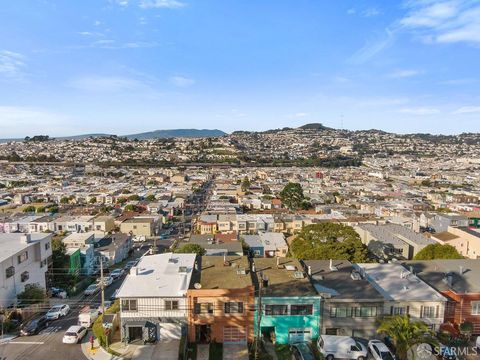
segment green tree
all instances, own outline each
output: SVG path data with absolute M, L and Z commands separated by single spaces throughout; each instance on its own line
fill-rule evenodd
M 127 198 L 123 197 L 119 197 L 118 199 L 117 197 L 116 203 L 119 204 L 123 204 L 127 202 Z
M 151 194 L 149 196 L 148 194 L 145 198 L 145 200 L 150 201 L 155 201 L 156 199 L 155 195 Z
M 414 260 L 423 260 L 444 259 L 462 259 L 463 257 L 456 249 L 456 248 L 452 246 L 447 244 L 444 245 L 437 243 L 428 245 L 417 253 L 414 258 Z
M 298 210 L 301 206 L 304 199 L 303 189 L 301 185 L 302 184 L 289 182 L 280 193 L 280 197 L 282 202 L 288 209 L 293 210 Z
M 251 185 L 251 183 L 248 177 L 246 175 L 242 181 L 241 186 L 241 190 L 244 192 L 248 191 Z
M 205 255 L 206 251 L 204 248 L 197 244 L 186 244 L 184 245 L 175 251 L 177 253 L 194 253 L 198 255 Z
M 43 302 L 46 298 L 46 294 L 45 289 L 41 288 L 38 284 L 26 284 L 23 292 L 17 295 L 17 298 L 21 303 L 26 304 L 34 304 Z
M 137 194 L 133 195 L 132 195 L 128 197 L 128 200 L 131 201 L 139 201 L 140 199 L 139 195 L 135 195 Z
M 431 332 L 428 326 L 423 321 L 412 321 L 408 315 L 397 315 L 383 318 L 380 323 L 377 329 L 377 333 L 388 335 L 393 341 L 395 345 L 399 359 L 403 360 L 407 359 L 407 354 L 412 347 L 419 344 L 427 342 L 428 343 L 432 343 L 432 336 L 430 336 Z
M 136 206 L 132 204 L 129 204 L 125 206 L 124 211 L 131 211 L 133 212 L 137 210 L 137 207 Z
M 322 259 L 344 259 L 353 262 L 368 262 L 369 260 L 367 247 L 361 241 L 360 237 L 352 227 L 334 223 L 326 222 L 324 223 L 314 224 L 304 227 L 291 244 L 290 249 L 291 255 L 298 259 L 305 259 L 309 260 Z
M 44 213 L 46 209 L 44 206 L 40 206 L 36 208 L 36 213 Z
M 30 205 L 26 207 L 23 209 L 24 214 L 25 213 L 34 212 L 36 211 L 36 207 L 32 205 Z
M 67 197 L 63 197 L 60 199 L 60 203 L 63 204 L 68 204 L 69 202 L 69 198 Z
M 91 197 L 89 201 L 90 204 L 95 204 L 97 202 L 97 198 L 95 197 Z
M 69 273 L 70 260 L 66 252 L 66 248 L 64 243 L 62 242 L 63 236 L 55 236 L 52 240 L 52 266 L 54 270 L 52 274 L 52 278 L 53 284 L 58 287 L 68 289 L 75 285 L 77 278 Z

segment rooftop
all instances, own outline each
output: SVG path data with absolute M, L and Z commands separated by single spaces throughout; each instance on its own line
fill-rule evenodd
M 0 233 L 0 261 L 7 259 L 15 255 L 19 252 L 25 249 L 32 244 L 40 241 L 48 237 L 51 237 L 51 234 L 41 233 L 37 233 L 29 234 L 31 241 L 30 243 L 24 242 L 28 235 L 19 233 Z
M 229 256 L 225 257 L 219 256 L 204 256 L 199 259 L 200 273 L 196 275 L 194 281 L 200 283 L 203 289 L 234 289 L 243 288 L 254 285 L 253 284 L 247 256 Z
M 264 280 L 268 280 L 268 286 L 263 286 L 263 295 L 269 297 L 311 296 L 316 296 L 317 293 L 304 272 L 302 267 L 299 261 L 295 259 L 283 258 L 255 258 L 254 261 L 256 273 L 258 281 Z M 298 276 L 302 273 L 302 277 Z
M 125 279 L 118 292 L 117 296 L 121 298 L 156 297 L 172 297 L 185 296 L 191 282 L 196 256 L 195 254 L 185 254 L 163 253 L 165 254 L 152 255 L 143 257 L 137 265 Z M 135 269 L 139 272 L 135 275 Z

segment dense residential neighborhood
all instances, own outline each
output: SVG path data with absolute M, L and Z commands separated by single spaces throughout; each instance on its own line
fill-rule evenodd
M 379 329 L 400 318 L 424 326 L 432 341 L 467 346 L 480 334 L 480 171 L 474 160 L 459 161 L 437 151 L 436 161 L 407 154 L 408 145 L 399 141 L 388 157 L 364 155 L 362 165 L 325 167 L 198 166 L 131 166 L 119 157 L 108 158 L 116 166 L 95 164 L 83 158 L 74 159 L 84 165 L 69 163 L 44 163 L 11 159 L 0 163 L 0 239 L 3 272 L 0 290 L 5 337 L 13 337 L 53 305 L 68 306 L 69 314 L 39 330 L 39 334 L 48 334 L 84 319 L 96 350 L 128 358 L 142 358 L 161 353 L 167 358 L 203 359 L 203 354 L 243 359 L 260 354 L 274 358 L 297 352 L 300 343 L 328 357 L 320 344 L 332 338 L 384 341 L 403 360 L 402 350 L 395 350 L 395 334 Z M 281 136 L 300 133 L 323 140 L 333 135 L 331 129 L 280 130 L 267 134 L 270 140 L 291 142 Z M 230 138 L 184 139 L 191 142 L 222 142 L 236 148 L 250 137 L 236 133 Z M 52 146 L 88 147 L 94 144 L 110 144 L 102 139 L 47 141 Z M 89 354 L 90 338 L 84 335 L 77 355 Z M 2 146 L 16 151 L 36 143 L 11 142 Z M 350 143 L 336 142 L 345 152 Z M 294 151 L 289 159 L 299 159 Z

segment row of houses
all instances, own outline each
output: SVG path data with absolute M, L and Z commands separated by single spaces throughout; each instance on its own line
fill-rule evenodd
M 126 341 L 162 341 L 187 335 L 190 341 L 200 343 L 216 342 L 231 343 L 245 343 L 253 341 L 256 335 L 268 336 L 277 343 L 282 344 L 315 339 L 320 334 L 352 335 L 375 338 L 378 321 L 388 315 L 408 315 L 427 324 L 433 330 L 438 331 L 447 321 L 456 326 L 470 320 L 474 325 L 474 333 L 480 333 L 480 266 L 475 261 L 463 260 L 422 261 L 380 264 L 352 264 L 345 260 L 319 260 L 301 261 L 289 258 L 250 258 L 243 256 L 197 256 L 193 254 L 180 254 L 166 253 L 143 257 L 136 267 L 132 268 L 118 292 L 121 304 L 120 311 L 122 338 Z

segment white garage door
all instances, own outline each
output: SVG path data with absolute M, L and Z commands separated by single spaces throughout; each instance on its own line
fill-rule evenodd
M 182 328 L 180 324 L 168 323 L 163 323 L 161 324 L 160 325 L 160 341 L 176 339 L 181 339 L 182 333 Z
M 310 342 L 312 337 L 312 333 L 311 328 L 290 328 L 289 331 L 289 343 L 308 342 Z
M 229 326 L 225 326 L 223 330 L 223 339 L 224 343 L 246 343 L 247 341 L 247 333 L 245 328 L 243 327 Z

